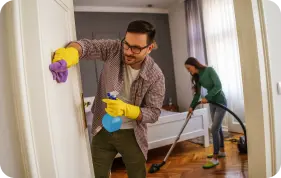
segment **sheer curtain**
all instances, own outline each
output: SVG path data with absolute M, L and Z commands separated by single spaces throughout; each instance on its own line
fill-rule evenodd
M 208 62 L 207 57 L 205 39 L 204 35 L 204 31 L 203 18 L 201 10 L 201 0 L 186 0 L 185 3 L 186 16 L 187 32 L 188 53 L 189 57 L 193 57 L 197 58 L 200 62 L 201 63 L 207 65 Z M 201 91 L 202 95 L 206 95 L 208 93 L 207 92 L 203 87 Z M 201 105 L 197 107 L 202 109 L 203 105 L 202 105 Z
M 240 58 L 238 46 L 237 35 L 233 2 L 233 0 L 201 0 L 203 17 L 204 31 L 206 44 L 206 48 L 208 60 L 208 65 L 214 67 L 220 77 L 222 83 L 223 89 L 226 95 L 228 102 L 228 108 L 234 112 L 244 121 L 244 101 L 242 80 L 241 73 Z M 231 117 L 228 114 L 227 117 Z
M 187 30 L 188 54 L 190 57 L 194 57 L 198 59 L 202 64 L 207 64 L 206 48 L 204 36 L 203 22 L 201 10 L 200 5 L 200 1 L 202 0 L 186 0 L 185 3 L 187 27 Z

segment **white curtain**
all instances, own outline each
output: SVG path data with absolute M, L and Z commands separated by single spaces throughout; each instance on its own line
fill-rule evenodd
M 228 108 L 238 115 L 244 123 L 244 101 L 242 80 L 241 73 L 240 58 L 238 44 L 236 27 L 234 9 L 233 4 L 233 0 L 201 0 L 204 28 L 208 65 L 214 67 L 220 77 L 226 97 L 228 101 Z M 231 117 L 228 114 L 227 117 Z

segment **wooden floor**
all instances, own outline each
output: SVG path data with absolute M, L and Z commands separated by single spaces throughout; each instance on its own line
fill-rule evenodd
M 206 156 L 208 153 L 212 153 L 212 144 L 209 148 L 205 148 L 199 145 L 186 141 L 177 144 L 166 163 L 159 171 L 153 174 L 148 173 L 147 177 L 152 178 L 198 178 L 202 177 L 207 178 L 244 178 L 248 177 L 248 166 L 247 155 L 239 155 L 237 148 L 237 144 L 227 141 L 225 143 L 225 147 L 227 154 L 227 158 L 220 158 L 220 163 L 217 167 L 206 170 L 201 167 L 207 160 Z M 166 146 L 168 147 L 159 148 L 149 151 L 148 155 L 147 168 L 148 171 L 151 165 L 157 163 L 161 163 L 164 158 L 170 147 L 171 146 Z M 122 159 L 118 158 L 114 162 L 112 169 L 112 178 L 127 178 L 127 176 L 124 164 L 122 163 Z

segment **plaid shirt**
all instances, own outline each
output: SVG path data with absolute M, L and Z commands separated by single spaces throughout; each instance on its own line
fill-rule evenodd
M 120 92 L 121 89 L 124 82 L 123 77 L 124 64 L 123 61 L 123 53 L 121 41 L 117 40 L 93 40 L 83 39 L 76 42 L 82 46 L 82 52 L 81 59 L 98 59 L 104 61 L 103 69 L 99 80 L 97 93 L 95 97 L 95 101 L 92 108 L 93 115 L 94 115 L 92 127 L 92 133 L 94 137 L 102 128 L 102 117 L 104 117 L 106 104 L 102 102 L 102 99 L 107 97 L 107 92 L 116 91 Z M 155 123 L 159 118 L 165 94 L 165 79 L 161 70 L 151 57 L 147 56 L 143 64 L 138 77 L 136 79 L 132 84 L 131 89 L 131 104 L 141 107 L 142 116 L 142 120 L 138 121 L 134 130 L 137 142 L 147 160 L 148 145 L 147 134 L 147 123 Z

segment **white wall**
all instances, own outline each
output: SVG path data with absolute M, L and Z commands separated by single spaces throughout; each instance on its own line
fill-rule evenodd
M 169 21 L 171 37 L 173 57 L 174 63 L 175 80 L 176 84 L 177 100 L 179 107 L 180 111 L 186 110 L 189 106 L 192 100 L 191 85 L 190 75 L 186 70 L 184 66 L 184 61 L 188 58 L 187 49 L 187 33 L 185 17 L 185 11 L 184 2 L 179 2 L 174 4 L 169 10 Z
M 22 161 L 18 132 L 15 114 L 15 110 L 13 106 L 13 98 L 11 78 L 10 72 L 11 73 L 9 61 L 7 57 L 7 49 L 5 43 L 5 38 L 4 14 L 6 10 L 7 3 L 2 10 L 0 16 L 0 99 L 1 97 L 0 104 L 0 146 L 1 144 L 0 153 L 0 162 L 1 168 L 4 172 L 6 174 L 11 177 L 16 178 L 23 178 L 24 172 Z
M 281 41 L 281 14 L 280 10 L 276 4 L 268 0 L 264 0 L 264 13 L 265 17 L 266 31 L 268 47 L 268 53 L 270 62 L 270 66 L 272 87 L 272 92 L 274 113 L 274 122 L 275 144 L 276 156 L 275 154 L 276 167 L 276 171 L 280 170 L 281 162 L 281 132 L 280 128 L 281 122 L 281 95 L 278 95 L 277 90 L 277 83 L 281 81 L 281 69 L 280 71 L 281 64 L 281 55 L 280 51 Z

